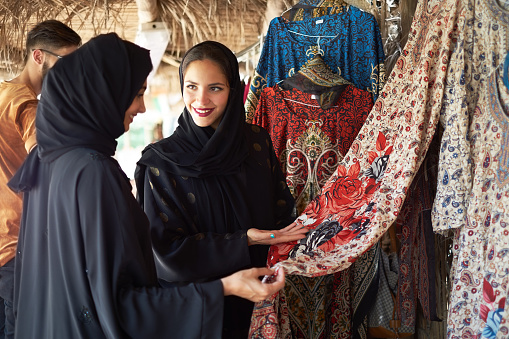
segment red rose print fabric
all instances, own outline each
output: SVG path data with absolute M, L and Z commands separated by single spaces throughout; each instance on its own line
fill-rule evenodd
M 281 90 L 278 85 L 263 90 L 252 122 L 269 130 L 276 154 L 280 162 L 288 185 L 296 200 L 297 212 L 301 213 L 334 172 L 338 164 L 344 157 L 367 117 L 373 105 L 372 95 L 368 92 L 349 85 L 330 87 L 324 86 L 345 82 L 316 58 L 300 69 L 306 68 L 307 75 L 319 68 L 319 80 L 334 79 L 329 81 L 323 81 L 324 88 L 334 88 L 334 102 L 325 109 L 318 96 L 296 90 Z M 372 284 L 377 274 L 372 253 L 366 252 L 355 266 L 334 274 L 311 278 L 294 275 L 287 277 L 284 292 L 289 303 L 288 314 L 293 335 L 299 338 L 350 338 L 353 332 L 366 332 L 362 324 L 371 304 L 370 296 L 376 292 L 376 284 Z
M 334 273 L 345 269 L 376 243 L 395 220 L 403 204 L 409 187 L 425 155 L 438 123 L 449 56 L 454 47 L 453 39 L 457 34 L 455 20 L 459 4 L 454 1 L 429 1 L 424 3 L 420 2 L 416 11 L 409 40 L 388 81 L 349 150 L 319 194 L 305 209 L 295 222 L 311 229 L 308 236 L 297 243 L 289 243 L 272 246 L 269 253 L 268 265 L 284 268 L 287 273 L 311 277 Z M 289 338 L 291 334 L 285 318 L 285 301 L 281 291 L 270 300 L 256 306 L 252 317 L 251 338 L 262 338 L 261 333 L 269 327 L 276 327 L 274 338 Z M 265 322 L 269 315 L 278 314 L 277 322 Z
M 284 268 L 288 273 L 309 276 L 329 274 L 346 268 L 375 243 L 399 215 L 410 185 L 426 153 L 439 121 L 445 127 L 440 149 L 438 184 L 433 213 L 433 228 L 442 232 L 452 226 L 456 229 L 453 247 L 454 260 L 451 275 L 452 288 L 448 307 L 447 338 L 505 338 L 509 332 L 509 312 L 505 303 L 509 284 L 508 265 L 509 221 L 507 207 L 509 203 L 509 92 L 508 85 L 509 62 L 505 63 L 509 48 L 509 5 L 507 1 L 491 0 L 431 0 L 418 3 L 408 41 L 380 96 L 349 151 L 320 193 L 304 211 L 296 222 L 311 229 L 309 236 L 301 242 L 270 247 L 269 265 Z M 277 338 L 289 338 L 284 316 L 285 299 L 279 293 L 255 308 L 250 335 L 255 338 L 267 327 L 274 326 Z M 270 325 L 264 321 L 266 314 L 277 314 L 277 320 Z M 342 201 L 346 206 L 333 201 Z

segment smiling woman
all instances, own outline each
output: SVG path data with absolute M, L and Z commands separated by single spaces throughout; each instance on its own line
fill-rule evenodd
M 116 139 L 128 128 L 133 116 L 145 110 L 143 98 L 147 77 L 152 68 L 149 51 L 110 33 L 96 37 L 68 56 L 57 62 L 46 77 L 36 117 L 38 147 L 33 150 L 9 184 L 17 192 L 24 191 L 24 205 L 16 257 L 14 300 L 17 338 L 143 338 L 176 337 L 181 338 L 220 337 L 224 295 L 234 295 L 256 301 L 264 299 L 284 286 L 284 275 L 280 273 L 275 284 L 262 284 L 258 277 L 275 272 L 266 268 L 246 270 L 202 284 L 192 284 L 162 288 L 158 283 L 150 239 L 148 220 L 133 196 L 126 176 L 112 157 L 117 145 Z
M 135 116 L 139 113 L 145 113 L 146 111 L 144 100 L 144 94 L 147 88 L 147 81 L 145 81 L 142 87 L 138 92 L 134 98 L 131 104 L 125 113 L 124 124 L 124 130 L 127 132 L 131 123 L 132 123 Z
M 246 123 L 243 102 L 244 89 L 241 85 L 236 57 L 228 48 L 218 42 L 206 41 L 190 49 L 185 55 L 180 68 L 181 91 L 186 105 L 179 119 L 179 125 L 173 135 L 147 147 L 144 152 L 135 175 L 139 201 L 150 219 L 151 235 L 158 276 L 163 285 L 209 281 L 246 267 L 265 267 L 268 245 L 303 238 L 307 230 L 303 228 L 283 228 L 293 220 L 294 201 L 282 173 L 267 131 L 262 128 Z M 235 297 L 226 297 L 222 333 L 222 338 L 247 338 L 253 304 Z
M 195 124 L 201 127 L 205 127 L 209 126 L 216 129 L 222 118 L 227 104 L 230 91 L 228 80 L 217 63 L 207 59 L 202 60 L 197 60 L 188 65 L 184 75 L 184 82 L 183 97 L 187 110 L 190 112 Z

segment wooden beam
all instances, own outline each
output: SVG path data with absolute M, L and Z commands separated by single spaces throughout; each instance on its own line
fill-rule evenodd
M 140 24 L 145 23 L 152 22 L 157 20 L 159 16 L 157 5 L 157 0 L 136 0 L 136 2 L 138 9 L 138 16 L 139 22 Z

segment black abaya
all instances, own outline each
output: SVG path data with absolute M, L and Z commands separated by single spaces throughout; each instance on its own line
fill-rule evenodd
M 218 281 L 164 289 L 159 286 L 152 252 L 147 218 L 132 195 L 129 181 L 112 157 L 116 146 L 115 139 L 123 133 L 125 112 L 141 88 L 151 69 L 151 63 L 148 51 L 120 39 L 114 33 L 95 37 L 73 53 L 59 60 L 45 78 L 36 120 L 38 146 L 29 156 L 9 185 L 17 191 L 24 191 L 24 206 L 16 258 L 14 308 L 16 315 L 16 338 L 198 338 L 217 338 L 221 336 L 223 297 L 222 283 Z
M 269 135 L 265 129 L 246 123 L 243 105 L 243 88 L 240 84 L 237 59 L 229 49 L 216 42 L 205 42 L 194 47 L 219 49 L 229 64 L 230 73 L 225 74 L 230 88 L 229 100 L 216 131 L 210 127 L 200 127 L 195 124 L 190 113 L 185 109 L 179 119 L 179 125 L 173 135 L 147 147 L 140 160 L 135 175 L 139 201 L 150 221 L 151 233 L 158 275 L 164 282 L 174 283 L 208 281 L 225 276 L 240 269 L 266 266 L 268 246 L 256 245 L 248 247 L 247 230 L 253 228 L 267 230 L 283 228 L 294 221 L 294 201 L 274 152 Z M 253 303 L 233 297 L 225 297 L 224 337 L 247 337 L 253 307 Z M 180 73 L 181 87 L 183 83 L 183 69 Z M 183 59 L 183 65 L 188 54 Z

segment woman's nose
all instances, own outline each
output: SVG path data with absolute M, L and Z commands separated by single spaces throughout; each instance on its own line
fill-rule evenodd
M 209 103 L 209 99 L 205 91 L 201 90 L 197 92 L 196 101 L 200 104 L 204 105 Z
M 139 113 L 144 113 L 146 112 L 146 108 L 144 100 L 144 98 L 141 99 L 141 104 L 139 108 Z

